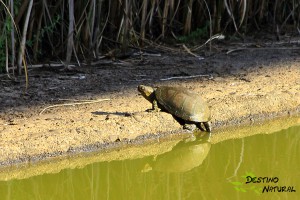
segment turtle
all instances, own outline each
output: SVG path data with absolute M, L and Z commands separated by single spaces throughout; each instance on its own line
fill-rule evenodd
M 211 126 L 209 122 L 211 118 L 211 113 L 209 108 L 206 102 L 196 93 L 192 92 L 185 88 L 181 87 L 175 87 L 163 86 L 155 88 L 148 86 L 143 85 L 139 85 L 138 90 L 142 95 L 147 100 L 152 103 L 152 111 L 159 111 L 160 109 L 169 113 L 173 115 L 174 118 L 188 129 L 194 129 L 191 125 L 195 124 L 200 130 L 204 131 L 211 132 Z M 205 130 L 202 128 L 201 124 L 204 124 Z

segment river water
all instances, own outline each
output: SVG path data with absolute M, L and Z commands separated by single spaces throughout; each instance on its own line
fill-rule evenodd
M 50 173 L 22 178 L 15 178 L 0 181 L 0 199 L 28 199 L 32 200 L 37 199 L 64 199 L 139 199 L 162 199 L 166 200 L 183 199 L 281 199 L 297 199 L 300 195 L 300 126 L 296 126 L 273 133 L 255 135 L 242 138 L 230 139 L 212 144 L 208 136 L 186 139 L 179 142 L 169 151 L 159 155 L 151 155 L 134 159 L 95 162 L 79 168 L 60 170 L 56 173 Z

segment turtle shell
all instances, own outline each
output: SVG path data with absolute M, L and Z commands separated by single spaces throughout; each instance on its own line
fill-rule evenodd
M 206 122 L 210 120 L 211 113 L 209 108 L 207 104 L 199 95 L 188 90 L 186 88 L 170 87 L 163 86 L 156 89 L 155 92 L 155 96 L 160 106 L 161 107 L 166 110 L 170 113 L 174 115 L 187 121 L 196 122 Z

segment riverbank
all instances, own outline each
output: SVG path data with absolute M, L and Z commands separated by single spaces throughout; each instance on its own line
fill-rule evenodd
M 294 49 L 275 49 L 263 50 L 258 48 L 227 53 L 218 52 L 201 60 L 181 52 L 160 52 L 159 57 L 133 58 L 120 62 L 115 62 L 89 67 L 77 68 L 68 71 L 46 67 L 33 69 L 29 73 L 29 87 L 25 94 L 22 90 L 23 80 L 16 82 L 3 79 L 1 84 L 4 89 L 1 93 L 0 134 L 0 165 L 5 166 L 20 163 L 33 162 L 61 156 L 72 155 L 82 152 L 113 148 L 125 144 L 142 143 L 152 138 L 161 138 L 171 134 L 189 134 L 167 113 L 149 113 L 144 110 L 151 108 L 151 104 L 137 93 L 136 87 L 140 84 L 155 86 L 165 85 L 185 87 L 198 93 L 207 101 L 211 108 L 213 132 L 221 128 L 240 125 L 247 125 L 278 117 L 296 115 L 300 113 L 300 60 L 299 51 Z

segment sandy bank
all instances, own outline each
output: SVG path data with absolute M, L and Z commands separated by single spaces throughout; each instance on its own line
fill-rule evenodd
M 111 85 L 114 91 L 94 93 L 97 89 L 86 91 L 86 87 L 97 87 L 90 82 L 80 88 L 77 81 L 76 85 L 72 85 L 74 80 L 64 82 L 65 87 L 79 87 L 79 90 L 73 91 L 71 95 L 74 100 L 78 95 L 82 91 L 82 98 L 103 99 L 109 98 L 111 100 L 90 104 L 74 105 L 49 108 L 40 115 L 40 111 L 49 105 L 55 105 L 60 102 L 49 102 L 37 104 L 28 103 L 22 106 L 12 107 L 1 112 L 0 127 L 0 165 L 7 165 L 47 159 L 52 157 L 63 156 L 76 153 L 116 147 L 120 145 L 143 142 L 151 138 L 161 138 L 167 135 L 179 133 L 188 134 L 168 113 L 149 113 L 144 111 L 152 105 L 137 93 L 136 86 L 142 83 L 156 86 L 163 85 L 180 85 L 198 93 L 211 105 L 213 134 L 218 130 L 225 127 L 244 124 L 249 125 L 265 120 L 283 116 L 298 115 L 300 111 L 300 64 L 299 55 L 286 52 L 284 59 L 280 60 L 271 56 L 269 60 L 262 56 L 258 58 L 240 53 L 204 61 L 200 66 L 197 62 L 182 66 L 179 70 L 194 74 L 207 74 L 199 78 L 168 81 L 135 80 L 132 84 L 130 74 L 124 74 L 126 80 L 114 79 L 111 70 L 105 70 L 112 77 L 106 80 L 96 75 L 93 80 L 102 80 L 102 86 L 98 85 L 98 90 L 103 90 Z M 147 69 L 157 74 L 152 74 L 152 79 L 159 74 L 168 74 L 162 66 L 160 70 L 149 65 Z M 49 94 L 52 90 L 41 90 L 37 85 L 33 94 L 40 95 Z M 170 66 L 173 57 L 169 55 L 165 57 L 169 62 L 162 65 L 161 61 L 155 65 Z M 88 69 L 91 71 L 85 71 L 87 77 L 92 78 L 96 69 Z M 116 87 L 116 83 L 129 86 Z M 141 74 L 146 69 L 140 71 L 132 73 Z M 56 97 L 64 97 L 62 92 Z M 172 68 L 174 74 L 178 68 Z M 263 62 L 259 65 L 257 59 Z M 1 95 L 8 95 L 7 91 Z M 9 90 L 8 85 L 5 90 Z

